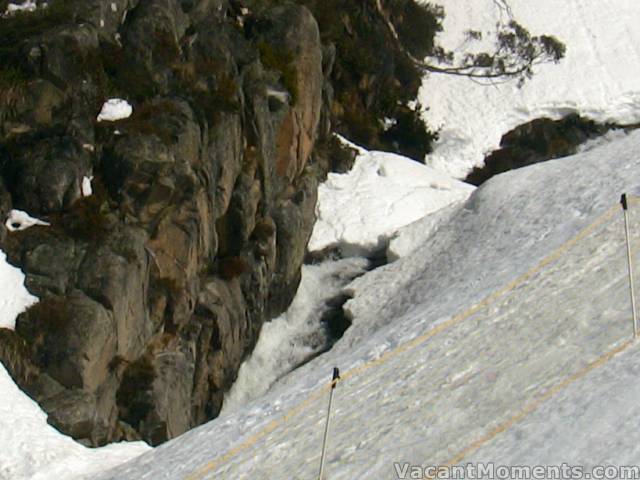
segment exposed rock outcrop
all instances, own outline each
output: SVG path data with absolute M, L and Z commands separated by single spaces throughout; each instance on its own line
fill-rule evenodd
M 552 159 L 566 157 L 576 153 L 579 146 L 589 140 L 603 135 L 617 126 L 612 124 L 600 124 L 575 114 L 571 114 L 559 120 L 553 120 L 549 118 L 540 118 L 519 126 L 505 134 L 502 138 L 500 144 L 500 149 L 494 151 L 485 158 L 485 164 L 481 167 L 476 167 L 470 172 L 465 181 L 477 186 L 483 183 L 493 176 L 513 169 L 520 168 Z
M 52 424 L 89 446 L 138 437 L 156 445 L 216 416 L 241 363 L 254 346 L 263 321 L 288 307 L 300 279 L 300 269 L 314 220 L 317 184 L 325 167 L 313 167 L 318 136 L 327 135 L 330 92 L 326 77 L 331 63 L 324 54 L 316 21 L 305 7 L 289 4 L 271 8 L 245 21 L 226 0 L 108 0 L 53 0 L 49 9 L 0 22 L 37 22 L 42 26 L 17 39 L 12 48 L 0 44 L 0 57 L 18 73 L 11 87 L 12 103 L 0 101 L 0 216 L 4 219 L 10 208 L 24 209 L 52 224 L 10 234 L 0 226 L 0 241 L 11 262 L 23 268 L 28 288 L 42 301 L 18 318 L 15 332 L 1 331 L 0 359 L 11 371 L 16 381 L 44 407 Z M 133 116 L 116 122 L 95 122 L 103 101 L 116 95 L 133 103 Z M 82 198 L 83 177 L 93 177 L 93 196 Z

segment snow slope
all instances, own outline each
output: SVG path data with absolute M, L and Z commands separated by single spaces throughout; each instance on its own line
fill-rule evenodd
M 385 247 L 388 241 L 398 229 L 446 206 L 453 202 L 465 200 L 475 188 L 405 157 L 385 152 L 368 152 L 361 149 L 352 170 L 344 174 L 330 173 L 326 181 L 319 188 L 318 194 L 317 219 L 309 245 L 309 251 L 317 251 L 333 247 L 340 247 L 343 254 L 363 254 Z
M 331 367 L 339 365 L 344 377 L 337 389 L 327 470 L 331 479 L 395 478 L 393 462 L 420 464 L 462 463 L 471 460 L 524 458 L 531 462 L 550 461 L 602 463 L 611 459 L 640 463 L 640 421 L 627 414 L 637 411 L 635 386 L 616 397 L 616 410 L 629 424 L 617 434 L 607 421 L 587 421 L 611 406 L 609 387 L 624 391 L 624 379 L 629 377 L 638 356 L 636 344 L 629 343 L 631 328 L 622 214 L 617 202 L 621 192 L 640 193 L 640 131 L 570 158 L 548 162 L 495 177 L 476 192 L 410 254 L 353 282 L 354 299 L 349 303 L 355 322 L 333 349 L 282 379 L 267 395 L 249 404 L 242 412 L 231 412 L 99 477 L 116 479 L 179 478 L 313 478 L 317 473 Z M 640 217 L 635 210 L 632 216 L 632 241 L 640 247 Z M 576 441 L 566 442 L 575 433 Z
M 425 78 L 420 95 L 421 104 L 429 109 L 425 117 L 430 128 L 439 130 L 440 138 L 433 153 L 426 158 L 428 165 L 462 179 L 474 166 L 483 165 L 484 155 L 498 147 L 502 135 L 517 126 L 539 117 L 557 118 L 575 112 L 599 122 L 613 122 L 628 124 L 640 122 L 640 9 L 638 0 L 606 0 L 596 1 L 574 0 L 509 0 L 515 18 L 534 35 L 553 34 L 567 45 L 566 57 L 558 64 L 546 64 L 535 67 L 535 76 L 519 89 L 515 82 L 485 86 L 466 78 L 432 74 Z M 445 7 L 444 32 L 437 38 L 440 44 L 461 54 L 468 49 L 477 48 L 465 40 L 464 32 L 470 29 L 491 32 L 497 19 L 501 17 L 507 22 L 507 14 L 499 8 L 500 2 L 492 0 L 441 0 L 437 2 Z

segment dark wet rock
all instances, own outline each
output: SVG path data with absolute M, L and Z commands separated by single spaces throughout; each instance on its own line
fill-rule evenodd
M 537 119 L 522 125 L 505 134 L 501 140 L 499 149 L 491 153 L 486 159 L 483 167 L 477 167 L 466 177 L 465 181 L 474 185 L 479 185 L 495 175 L 514 169 L 557 158 L 561 158 L 575 154 L 580 146 L 588 140 L 599 137 L 616 126 L 608 124 L 600 124 L 573 114 L 559 120 L 554 120 L 547 118 Z
M 109 375 L 109 363 L 116 354 L 117 342 L 116 327 L 113 315 L 98 303 L 92 300 L 80 291 L 75 290 L 65 297 L 50 297 L 20 316 L 16 324 L 16 332 L 26 340 L 31 350 L 34 363 L 65 387 L 83 389 L 89 392 L 95 392 Z
M 71 390 L 64 390 L 59 393 L 41 401 L 40 405 L 48 414 L 48 421 L 51 425 L 86 444 L 92 444 L 91 437 L 97 434 L 99 421 L 96 414 L 96 399 L 94 395 L 79 389 L 73 389 Z
M 67 136 L 58 138 L 31 139 L 12 145 L 13 154 L 9 153 L 3 163 L 2 173 L 12 196 L 14 206 L 34 214 L 58 212 L 68 207 L 81 197 L 81 183 L 84 176 L 88 176 L 90 171 L 90 158 L 74 138 Z

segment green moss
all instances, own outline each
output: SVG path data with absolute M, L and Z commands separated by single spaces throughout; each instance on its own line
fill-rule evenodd
M 356 150 L 346 145 L 333 134 L 325 138 L 322 138 L 317 142 L 314 150 L 316 159 L 320 163 L 321 169 L 316 178 L 323 180 L 328 172 L 344 173 L 349 171 L 353 166 L 357 154 Z
M 46 325 L 46 331 L 53 333 L 65 334 L 64 333 L 71 320 L 71 316 L 66 301 L 63 297 L 48 297 L 31 306 L 27 309 L 26 314 L 31 324 L 35 326 L 39 326 Z
M 394 25 L 403 45 L 411 54 L 417 58 L 423 58 L 433 53 L 434 47 L 434 34 L 442 30 L 441 20 L 444 18 L 444 11 L 441 7 L 426 3 L 419 4 L 413 0 L 386 0 L 386 9 L 390 14 L 391 20 Z
M 126 93 L 127 98 L 135 101 L 141 103 L 155 96 L 159 92 L 146 68 L 128 54 L 126 50 L 114 43 L 101 43 L 99 55 L 102 65 L 107 78 L 106 83 L 113 93 L 122 94 Z
M 405 155 L 420 161 L 424 160 L 424 155 L 432 151 L 432 142 L 437 138 L 437 134 L 429 132 L 425 129 L 423 120 L 420 115 L 420 106 L 415 109 L 406 108 L 398 108 L 395 114 L 394 118 L 397 122 L 391 128 L 381 134 L 381 139 L 386 142 L 393 145 Z
M 174 117 L 182 114 L 177 106 L 173 102 L 166 100 L 160 100 L 158 101 L 148 101 L 136 106 L 132 115 L 128 118 L 113 123 L 113 126 L 122 132 L 133 134 L 148 135 L 153 135 L 157 137 L 166 145 L 170 145 L 174 144 L 176 140 L 173 134 L 173 130 L 167 122 L 167 117 Z
M 119 371 L 124 366 L 128 364 L 127 360 L 122 356 L 120 355 L 115 355 L 111 360 L 108 365 L 108 368 L 111 373 L 115 373 Z
M 270 221 L 266 219 L 261 219 L 256 222 L 256 224 L 252 233 L 252 238 L 253 238 L 259 241 L 264 241 L 270 239 L 276 233 L 276 229 L 275 224 L 272 220 Z
M 69 327 L 73 320 L 72 314 L 67 305 L 67 300 L 60 296 L 52 296 L 41 300 L 27 309 L 19 318 L 15 329 L 19 335 L 28 340 L 34 354 L 33 358 L 36 364 L 43 368 L 64 361 L 64 354 L 49 345 L 68 334 Z
M 239 96 L 239 87 L 232 73 L 220 62 L 211 58 L 197 58 L 195 61 L 181 62 L 173 65 L 173 71 L 177 80 L 175 88 L 181 95 L 190 98 L 192 106 L 196 112 L 204 116 L 210 125 L 215 124 L 221 112 L 238 113 L 241 107 Z

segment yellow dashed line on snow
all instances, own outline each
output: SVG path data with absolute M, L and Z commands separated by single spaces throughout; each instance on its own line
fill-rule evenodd
M 501 289 L 488 296 L 480 302 L 467 310 L 436 326 L 424 334 L 380 356 L 342 374 L 342 382 L 386 362 L 416 347 L 453 326 L 457 325 L 475 314 L 532 277 L 548 265 L 558 259 L 570 249 L 610 219 L 621 208 L 619 204 L 615 204 L 600 216 L 596 220 L 558 248 L 534 267 L 511 282 Z M 271 421 L 260 430 L 223 455 L 213 460 L 186 477 L 185 480 L 197 480 L 219 467 L 244 450 L 254 445 L 261 439 L 272 432 L 280 425 L 285 423 L 304 410 L 311 404 L 329 392 L 332 384 L 328 383 L 325 387 L 320 388 L 301 403 L 287 412 L 284 416 Z M 628 342 L 606 354 L 598 360 L 554 387 L 519 413 L 503 423 L 461 452 L 448 462 L 455 462 L 458 457 L 462 458 L 482 445 L 536 409 L 538 405 L 557 392 L 606 361 L 629 346 L 632 342 Z
M 636 343 L 634 340 L 628 340 L 609 351 L 577 372 L 554 385 L 529 403 L 525 405 L 523 409 L 497 426 L 465 448 L 443 464 L 444 467 L 450 467 L 459 464 L 465 457 L 479 449 L 500 434 L 506 431 L 536 410 L 545 402 L 553 396 L 585 376 L 592 371 L 604 365 L 617 355 L 623 352 Z

